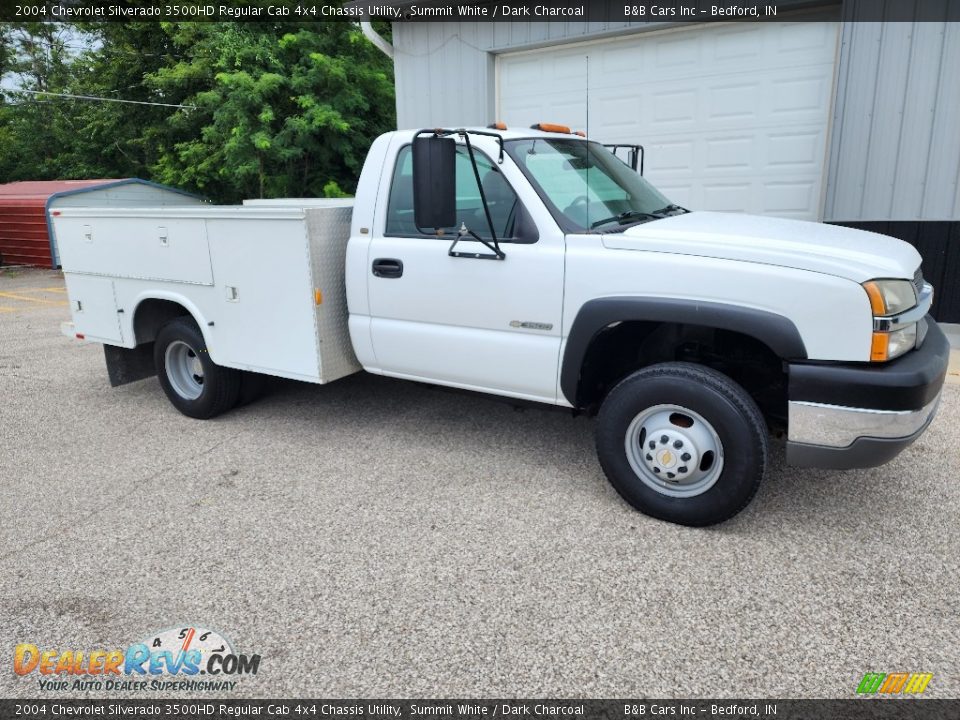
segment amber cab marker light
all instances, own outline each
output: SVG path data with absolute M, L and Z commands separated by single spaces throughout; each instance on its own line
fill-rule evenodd
M 550 123 L 539 123 L 531 126 L 531 129 L 539 130 L 545 132 L 571 134 L 571 129 L 567 126 Z
M 862 284 L 868 295 L 872 311 L 875 316 L 881 316 L 886 315 L 886 304 L 882 294 L 877 283 L 872 281 Z
M 876 332 L 872 334 L 871 353 L 871 361 L 880 362 L 885 362 L 888 358 L 888 334 L 880 332 Z
M 504 131 L 508 129 L 505 123 L 497 121 L 488 125 L 488 129 L 494 129 Z

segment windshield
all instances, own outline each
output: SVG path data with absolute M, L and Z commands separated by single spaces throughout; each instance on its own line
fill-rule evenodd
M 565 232 L 616 232 L 636 223 L 656 220 L 684 209 L 674 205 L 642 177 L 598 143 L 562 138 L 532 138 L 505 142 L 506 150 L 534 186 Z

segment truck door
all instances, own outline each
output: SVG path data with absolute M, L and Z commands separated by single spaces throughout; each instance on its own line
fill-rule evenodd
M 396 158 L 392 171 L 387 170 L 388 189 L 379 191 L 367 265 L 372 344 L 378 366 L 383 374 L 555 403 L 560 344 L 564 269 L 564 239 L 558 228 L 541 221 L 539 225 L 521 200 L 528 185 L 509 159 L 501 165 L 475 148 L 481 180 L 506 259 L 498 260 L 449 256 L 448 251 L 455 236 L 454 229 L 442 237 L 419 233 L 413 219 L 413 187 L 411 146 L 400 137 L 391 155 Z M 463 223 L 486 239 L 490 235 L 470 159 L 459 145 L 456 163 L 457 228 Z M 477 241 L 461 242 L 456 250 L 489 255 L 489 250 Z

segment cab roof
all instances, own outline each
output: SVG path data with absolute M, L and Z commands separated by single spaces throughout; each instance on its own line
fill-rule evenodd
M 520 127 L 501 130 L 478 126 L 467 126 L 466 130 L 498 135 L 505 140 L 537 138 L 560 138 L 574 140 L 586 140 L 589 139 L 575 133 L 551 132 Z M 421 130 L 428 130 L 432 128 L 421 128 L 395 131 L 399 134 L 405 134 L 411 138 Z M 447 129 L 462 129 L 449 127 Z

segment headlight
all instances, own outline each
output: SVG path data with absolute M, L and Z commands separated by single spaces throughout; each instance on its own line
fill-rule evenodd
M 877 362 L 884 362 L 902 355 L 915 347 L 917 338 L 917 326 L 915 322 L 903 325 L 894 329 L 889 328 L 890 321 L 880 322 L 880 319 L 898 315 L 916 307 L 918 300 L 915 289 L 912 283 L 906 280 L 874 280 L 862 284 L 869 299 L 874 319 L 874 332 L 872 338 L 870 360 Z
M 906 280 L 874 280 L 862 284 L 868 295 L 874 316 L 880 317 L 894 315 L 912 308 L 917 304 L 916 292 L 912 283 Z

